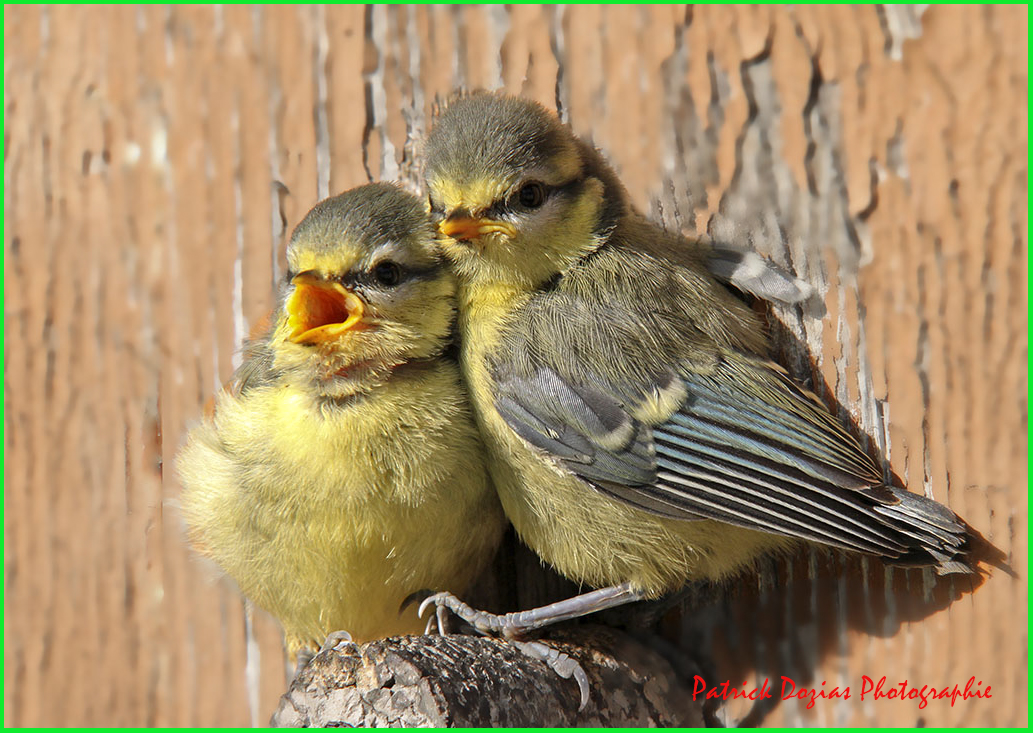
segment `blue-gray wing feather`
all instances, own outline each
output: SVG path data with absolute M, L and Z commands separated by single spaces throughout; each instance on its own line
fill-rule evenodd
M 725 355 L 711 370 L 681 368 L 642 383 L 614 385 L 602 378 L 567 380 L 550 367 L 538 366 L 528 378 L 496 374 L 496 408 L 517 434 L 598 490 L 647 511 L 684 520 L 713 519 L 737 525 L 920 563 L 933 559 L 944 567 L 951 565 L 944 558 L 963 543 L 964 529 L 950 510 L 924 498 L 884 485 L 877 467 L 859 445 L 812 395 L 808 394 L 770 362 L 741 355 Z M 682 380 L 686 399 L 662 423 L 648 423 L 634 417 L 641 402 L 667 388 L 672 377 Z

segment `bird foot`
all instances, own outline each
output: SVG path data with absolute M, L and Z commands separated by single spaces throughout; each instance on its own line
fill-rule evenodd
M 512 640 L 521 639 L 531 632 L 560 622 L 582 617 L 589 614 L 642 599 L 645 594 L 626 583 L 596 590 L 541 607 L 523 611 L 498 615 L 474 609 L 450 593 L 445 592 L 432 594 L 423 600 L 419 607 L 418 612 L 421 618 L 431 604 L 438 608 L 444 607 L 482 634 L 499 636 Z
M 438 615 L 444 609 L 461 619 L 481 634 L 503 638 L 511 642 L 527 656 L 544 663 L 564 679 L 574 679 L 578 684 L 581 695 L 579 711 L 584 709 L 589 699 L 589 687 L 587 675 L 579 662 L 543 642 L 522 640 L 528 633 L 562 621 L 569 620 L 642 599 L 644 594 L 627 583 L 596 590 L 541 607 L 524 611 L 499 615 L 474 609 L 451 593 L 443 592 L 430 595 L 421 602 L 418 611 L 420 618 L 433 605 Z
M 436 605 L 434 614 L 428 618 L 425 628 L 424 634 L 429 635 L 436 631 L 438 635 L 444 636 L 452 633 L 449 610 L 444 605 Z M 420 616 L 422 619 L 422 612 Z
M 288 666 L 288 677 L 293 681 L 312 660 L 318 654 L 326 650 L 335 648 L 342 643 L 354 643 L 349 632 L 343 630 L 334 632 L 327 636 L 322 645 L 317 648 L 313 642 L 305 645 L 295 651 L 293 670 Z
M 319 652 L 334 649 L 343 644 L 348 644 L 355 645 L 352 635 L 347 630 L 338 630 L 330 633 L 326 638 L 323 644 L 320 648 Z
M 449 592 L 441 592 L 432 595 L 423 600 L 418 609 L 418 614 L 421 619 L 430 606 L 435 606 L 435 616 L 439 618 L 450 612 L 468 624 L 480 634 L 505 638 L 511 640 L 519 638 L 523 630 L 512 622 L 510 618 L 513 614 L 498 615 L 474 609 Z M 428 622 L 433 622 L 435 618 L 431 618 Z
M 468 624 L 480 634 L 505 639 L 527 657 L 543 663 L 563 679 L 574 679 L 578 685 L 580 694 L 579 712 L 585 708 L 590 698 L 590 690 L 588 678 L 582 666 L 568 655 L 540 641 L 523 641 L 518 638 L 528 631 L 527 624 L 520 624 L 522 613 L 499 615 L 474 609 L 449 592 L 444 592 L 432 595 L 423 600 L 418 610 L 420 618 L 433 605 L 436 612 L 428 621 L 428 627 L 438 618 L 451 612 Z
M 590 688 L 587 675 L 580 663 L 564 653 L 540 641 L 522 641 L 512 640 L 513 645 L 528 657 L 542 662 L 563 679 L 574 679 L 578 685 L 580 693 L 579 713 L 584 710 L 590 698 Z

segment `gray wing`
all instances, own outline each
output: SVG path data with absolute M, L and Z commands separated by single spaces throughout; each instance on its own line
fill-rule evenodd
M 671 505 L 661 497 L 643 489 L 657 481 L 657 467 L 655 445 L 650 427 L 632 418 L 613 394 L 593 387 L 575 386 L 565 381 L 551 369 L 541 368 L 529 378 L 513 376 L 499 381 L 495 406 L 510 427 L 525 440 L 543 451 L 597 488 L 648 511 L 673 518 L 696 519 L 688 509 Z
M 540 366 L 528 377 L 497 375 L 496 409 L 517 434 L 602 492 L 649 511 L 685 520 L 709 519 L 895 558 L 902 562 L 945 566 L 963 541 L 964 530 L 952 512 L 934 502 L 882 484 L 880 472 L 865 452 L 812 395 L 803 391 L 775 365 L 757 358 L 727 354 L 713 368 L 702 371 L 676 368 L 635 385 L 615 385 L 602 378 L 565 379 L 548 366 Z M 647 407 L 674 393 L 685 396 L 667 415 L 651 421 Z

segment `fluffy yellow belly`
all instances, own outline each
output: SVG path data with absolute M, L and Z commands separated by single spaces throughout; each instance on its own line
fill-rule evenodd
M 504 528 L 504 518 L 483 462 L 483 449 L 453 370 L 376 396 L 352 411 L 325 411 L 289 385 L 240 398 L 227 395 L 219 400 L 215 421 L 195 430 L 178 463 L 184 487 L 181 506 L 194 547 L 221 567 L 250 599 L 281 621 L 290 652 L 319 646 L 331 631 L 346 630 L 358 641 L 423 630 L 414 607 L 399 615 L 399 606 L 409 594 L 423 589 L 462 592 L 490 558 Z
M 525 444 L 492 409 L 484 421 L 489 424 L 492 473 L 504 510 L 523 541 L 565 577 L 596 588 L 628 582 L 653 597 L 682 588 L 688 580 L 719 579 L 747 567 L 759 554 L 789 546 L 791 540 L 709 520 L 683 521 L 661 517 L 636 508 L 605 495 L 563 469 L 559 468 Z

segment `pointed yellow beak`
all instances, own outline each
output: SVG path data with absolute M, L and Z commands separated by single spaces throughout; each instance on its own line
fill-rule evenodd
M 305 271 L 295 276 L 292 280 L 294 291 L 288 299 L 285 307 L 288 317 L 287 324 L 290 331 L 288 339 L 294 343 L 310 345 L 321 344 L 334 340 L 346 332 L 362 327 L 364 305 L 359 297 L 336 281 L 326 279 L 314 271 Z
M 485 234 L 499 232 L 511 237 L 516 234 L 515 228 L 507 222 L 465 216 L 446 219 L 439 224 L 439 231 L 447 236 L 460 241 L 467 241 L 476 239 Z

